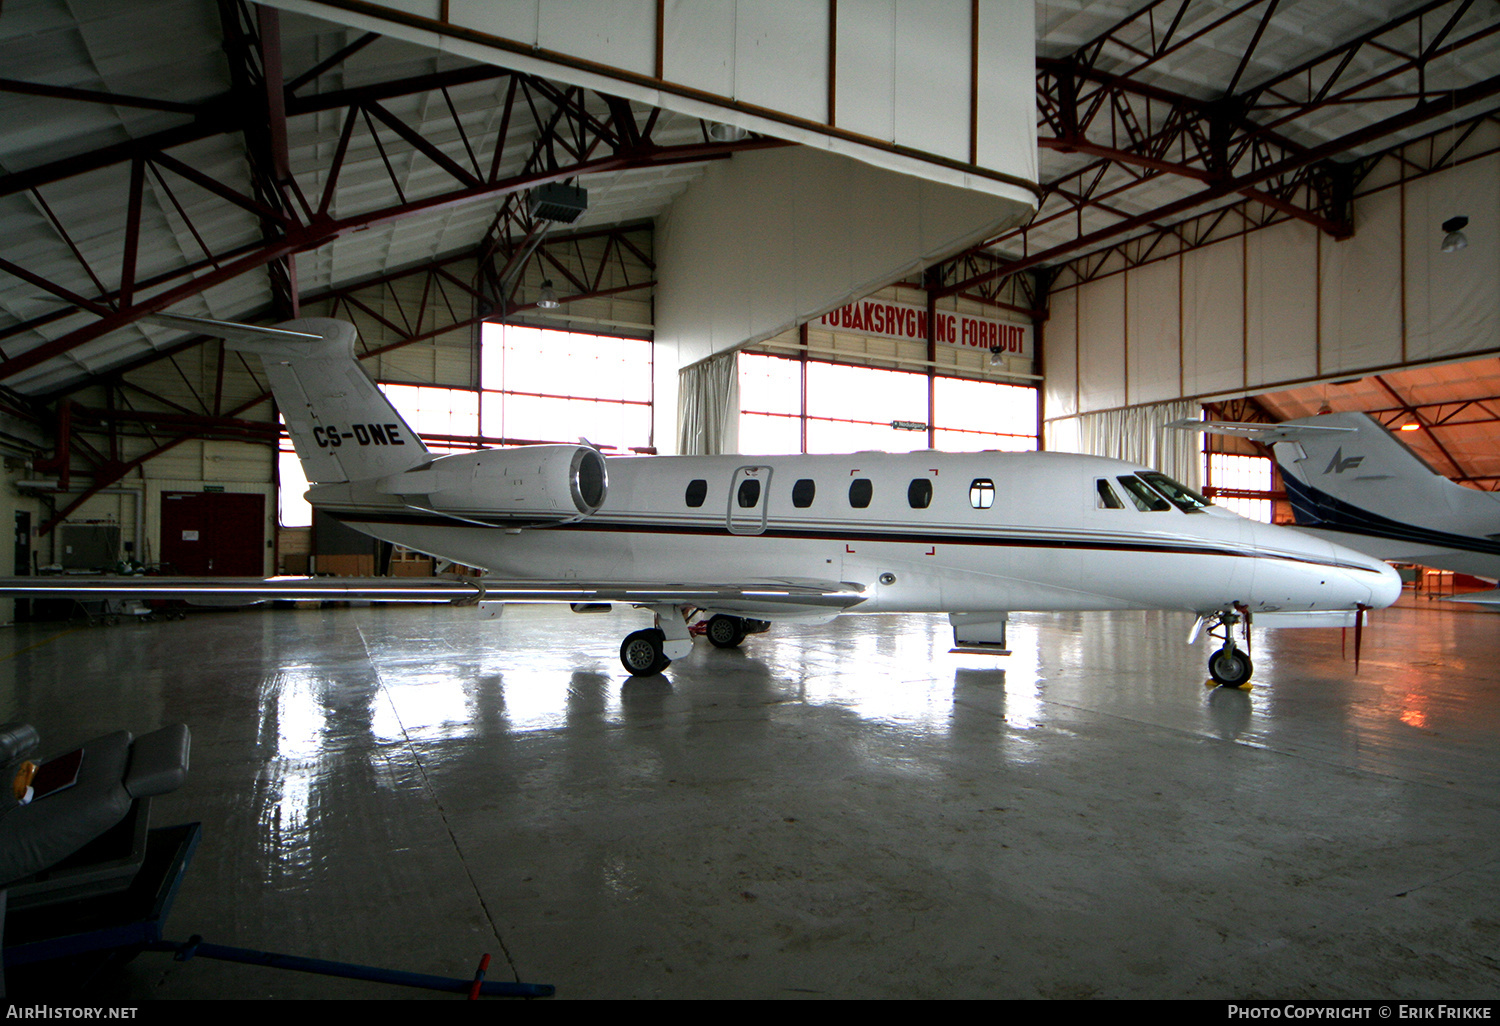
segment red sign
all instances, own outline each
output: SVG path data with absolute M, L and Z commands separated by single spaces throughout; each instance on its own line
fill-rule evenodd
M 813 323 L 833 331 L 910 341 L 925 342 L 927 337 L 927 310 L 923 307 L 883 300 L 866 299 L 826 314 Z M 935 342 L 955 347 L 993 352 L 997 347 L 1002 354 L 1030 358 L 1032 354 L 1032 326 L 956 312 L 937 311 L 934 329 Z

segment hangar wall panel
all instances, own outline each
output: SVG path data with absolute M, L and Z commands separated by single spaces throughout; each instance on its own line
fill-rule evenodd
M 1043 333 L 1045 355 L 1043 391 L 1043 414 L 1045 419 L 1074 417 L 1079 411 L 1078 350 L 1079 313 L 1078 308 L 1078 290 L 1067 290 L 1053 296 L 1050 303 L 1050 314 Z M 1050 449 L 1053 443 L 1049 436 L 1046 443 Z
M 1357 210 L 1357 235 L 1350 240 L 1321 242 L 1320 289 L 1320 372 L 1327 375 L 1402 363 L 1402 252 L 1399 190 L 1393 190 L 1360 199 Z
M 780 111 L 810 121 L 824 121 L 827 116 L 826 70 L 828 66 L 829 24 L 827 4 L 812 5 L 796 0 L 739 0 L 734 6 L 733 65 L 736 76 L 732 96 L 743 102 Z M 667 13 L 667 24 L 683 8 L 703 6 L 695 0 L 686 0 Z
M 1117 276 L 1100 283 L 1100 287 L 1080 297 L 1078 320 L 1078 362 L 1077 371 L 1080 393 L 1109 407 L 1126 405 L 1125 318 L 1125 278 Z
M 896 0 L 871 0 L 863 9 L 863 15 L 840 27 L 835 63 L 837 90 L 834 123 L 849 131 L 878 139 L 891 140 L 896 137 L 896 121 L 892 90 L 897 72 Z
M 706 4 L 689 0 L 668 0 L 668 15 L 663 28 L 663 65 L 672 67 L 676 76 L 686 85 L 715 95 L 732 96 L 735 90 L 735 11 L 732 5 Z M 654 9 L 649 17 L 654 24 Z
M 1249 381 L 1280 381 L 1317 375 L 1316 339 L 1318 330 L 1317 291 L 1306 284 L 1317 280 L 1319 243 L 1317 229 L 1301 221 L 1292 221 L 1246 237 L 1246 369 Z
M 658 230 L 657 344 L 657 400 L 665 410 L 675 406 L 677 369 L 732 348 L 769 338 L 881 287 L 984 238 L 1030 211 L 1024 205 L 895 173 L 824 151 L 802 147 L 741 153 L 733 161 L 714 163 L 674 204 Z
M 1500 290 L 1500 155 L 1461 166 L 1443 175 L 1421 179 L 1406 186 L 1406 215 L 1405 260 L 1408 280 L 1428 282 L 1427 289 L 1407 290 L 1407 359 L 1422 360 L 1500 349 L 1500 315 L 1495 296 Z M 1468 216 L 1468 248 L 1452 254 L 1440 253 L 1441 223 L 1456 215 Z
M 1244 266 L 1242 246 L 1235 241 L 1188 252 L 1181 260 L 1182 290 L 1182 346 L 1183 390 L 1188 394 L 1237 388 L 1243 383 L 1244 312 L 1243 278 Z
M 883 167 L 1031 203 L 1037 178 L 1033 4 L 1004 0 L 883 0 L 842 5 L 831 20 L 827 0 L 740 0 L 732 5 L 673 0 L 661 6 L 661 25 L 654 0 L 355 0 L 267 0 L 273 6 L 388 35 L 489 63 L 840 153 Z
M 959 161 L 968 161 L 970 127 L 967 97 L 970 82 L 969 47 L 956 45 L 937 45 L 908 52 L 908 45 L 923 40 L 966 42 L 971 34 L 969 5 L 928 1 L 897 3 L 894 42 L 897 55 L 895 74 L 888 87 L 894 111 L 895 130 L 892 140 Z M 855 93 L 861 102 L 867 102 L 863 94 Z
M 1127 404 L 1152 403 L 1177 396 L 1181 387 L 1181 350 L 1180 267 L 1176 261 L 1161 261 L 1135 270 L 1122 277 L 1126 284 Z
M 1404 168 L 1419 164 L 1396 153 L 1386 157 L 1354 201 L 1355 236 L 1338 242 L 1300 221 L 1290 221 L 1052 293 L 1045 348 L 1047 420 L 1178 398 L 1203 399 L 1271 391 L 1307 382 L 1376 373 L 1403 364 L 1500 352 L 1500 155 L 1477 155 L 1447 169 L 1403 181 Z M 1469 217 L 1467 249 L 1441 254 L 1442 222 L 1455 214 Z M 1181 278 L 1181 322 L 1175 339 L 1169 306 L 1174 267 Z M 1082 436 L 1078 429 L 1058 423 L 1047 438 Z M 1123 363 L 1112 362 L 1108 355 L 1123 339 L 1129 356 Z M 1173 384 L 1170 367 L 1180 350 L 1181 384 Z

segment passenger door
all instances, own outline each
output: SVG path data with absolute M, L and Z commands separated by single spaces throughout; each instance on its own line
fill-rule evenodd
M 748 535 L 759 534 L 765 531 L 769 491 L 772 468 L 765 466 L 746 466 L 736 469 L 730 487 L 727 514 L 727 528 L 730 533 Z

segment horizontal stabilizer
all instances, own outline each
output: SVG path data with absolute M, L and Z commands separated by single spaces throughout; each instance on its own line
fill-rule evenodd
M 1196 430 L 1208 433 L 1231 435 L 1269 444 L 1284 441 L 1295 441 L 1319 437 L 1326 437 L 1333 433 L 1354 433 L 1358 429 L 1351 427 L 1311 425 L 1307 424 L 1272 424 L 1236 422 L 1202 421 L 1190 419 L 1182 419 L 1168 423 L 1166 427 L 1184 430 Z
M 273 341 L 308 342 L 322 341 L 322 335 L 276 328 L 258 326 L 176 314 L 153 314 L 142 318 L 147 322 L 194 332 L 233 341 L 246 342 Z

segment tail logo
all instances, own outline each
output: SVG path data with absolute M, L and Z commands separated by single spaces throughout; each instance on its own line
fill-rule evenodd
M 1342 448 L 1340 447 L 1336 452 L 1323 474 L 1336 473 L 1340 474 L 1347 470 L 1357 468 L 1364 460 L 1365 456 L 1352 456 L 1346 459 L 1342 457 Z

